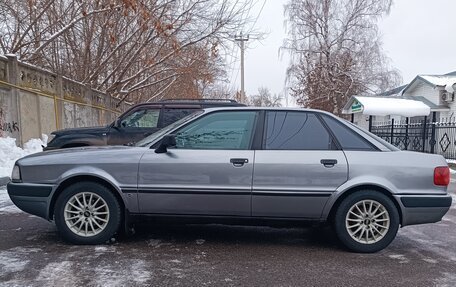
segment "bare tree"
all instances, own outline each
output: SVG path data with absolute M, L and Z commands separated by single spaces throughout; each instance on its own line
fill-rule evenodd
M 283 98 L 280 94 L 275 94 L 273 95 L 267 87 L 261 87 L 257 89 L 259 90 L 257 95 L 253 95 L 249 97 L 249 105 L 255 106 L 270 107 L 281 107 Z
M 305 106 L 327 110 L 335 114 L 340 114 L 342 107 L 351 95 L 380 92 L 399 84 L 401 78 L 398 72 L 390 68 L 389 61 L 382 51 L 380 38 L 377 27 L 377 20 L 388 12 L 392 4 L 392 0 L 289 0 L 285 8 L 288 26 L 288 37 L 284 43 L 284 49 L 292 54 L 292 61 L 287 73 L 287 79 L 291 89 L 291 95 L 295 97 L 298 104 Z
M 218 50 L 223 49 L 225 41 L 248 21 L 247 12 L 251 6 L 251 0 L 154 0 L 147 1 L 133 0 L 105 0 L 83 1 L 48 0 L 2 0 L 0 4 L 0 48 L 3 53 L 15 53 L 21 60 L 44 67 L 77 80 L 92 87 L 126 99 L 137 101 L 152 100 L 172 96 L 183 89 L 187 89 L 188 97 L 201 96 L 202 87 L 209 84 L 222 75 Z

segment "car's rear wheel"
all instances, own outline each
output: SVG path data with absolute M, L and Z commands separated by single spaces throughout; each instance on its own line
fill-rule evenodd
M 365 190 L 353 193 L 343 200 L 336 210 L 334 218 L 334 228 L 338 237 L 344 246 L 353 252 L 370 253 L 380 251 L 386 247 L 392 242 L 396 235 L 399 227 L 399 216 L 397 208 L 391 200 L 385 195 L 375 191 Z
M 76 244 L 98 244 L 103 243 L 111 239 L 118 230 L 121 222 L 121 209 L 118 200 L 108 188 L 100 184 L 92 182 L 81 182 L 70 186 L 63 190 L 56 202 L 55 209 L 55 222 L 60 234 L 66 241 Z

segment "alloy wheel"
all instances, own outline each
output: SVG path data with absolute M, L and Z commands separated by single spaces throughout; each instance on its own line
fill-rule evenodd
M 371 244 L 379 242 L 388 232 L 390 225 L 390 217 L 387 208 L 377 201 L 367 199 L 359 201 L 352 205 L 347 213 L 345 221 L 345 226 L 351 238 L 360 243 L 365 244 Z
M 104 230 L 108 224 L 110 215 L 109 208 L 105 200 L 95 193 L 89 192 L 81 192 L 72 196 L 67 202 L 64 209 L 64 219 L 67 226 L 72 232 L 80 236 L 86 237 L 95 236 Z

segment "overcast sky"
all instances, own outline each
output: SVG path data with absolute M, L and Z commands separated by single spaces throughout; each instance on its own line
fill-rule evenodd
M 395 0 L 390 14 L 380 21 L 379 28 L 382 35 L 384 51 L 391 60 L 392 66 L 401 72 L 405 84 L 410 81 L 418 74 L 441 74 L 456 70 L 456 36 L 454 28 L 456 24 L 456 0 Z M 286 68 L 289 60 L 287 56 L 280 57 L 279 50 L 286 35 L 284 20 L 283 5 L 288 1 L 284 0 L 267 0 L 255 26 L 256 29 L 269 32 L 265 39 L 260 42 L 252 40 L 248 42 L 248 48 L 245 55 L 245 79 L 246 91 L 248 95 L 255 94 L 260 86 L 268 87 L 273 93 L 284 93 Z M 238 54 L 236 58 L 228 61 L 230 65 L 228 76 L 232 86 L 240 88 L 239 55 L 239 48 L 234 47 Z M 252 12 L 253 18 L 258 15 L 263 5 L 263 0 L 259 0 Z

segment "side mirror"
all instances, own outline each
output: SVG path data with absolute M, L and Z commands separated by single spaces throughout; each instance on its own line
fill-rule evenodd
M 163 137 L 159 146 L 155 149 L 155 153 L 166 153 L 168 147 L 176 146 L 176 139 L 174 134 L 168 134 Z
M 115 122 L 114 123 L 113 127 L 117 129 L 120 128 L 121 120 L 120 118 L 116 118 Z

